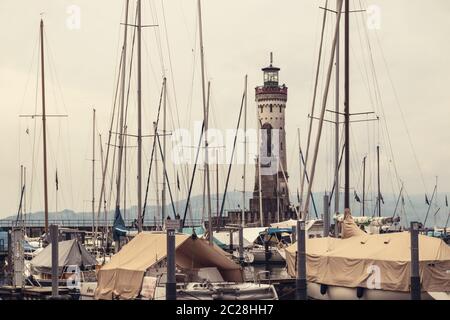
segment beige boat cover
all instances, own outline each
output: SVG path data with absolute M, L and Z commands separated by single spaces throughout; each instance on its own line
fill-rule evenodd
M 112 257 L 110 261 L 99 270 L 98 277 L 98 284 L 95 294 L 95 299 L 105 299 L 109 300 L 113 298 L 126 299 L 132 299 L 136 298 L 141 290 L 143 280 L 146 270 L 150 268 L 165 258 L 167 253 L 166 248 L 166 233 L 156 232 L 141 232 Z M 210 246 L 207 241 L 199 238 L 194 240 L 190 235 L 182 234 L 176 234 L 175 242 L 176 250 L 176 265 L 180 268 L 189 270 L 207 267 L 217 267 L 225 281 L 239 282 L 243 282 L 243 276 L 240 267 L 225 255 L 225 252 L 215 245 Z
M 315 238 L 306 240 L 307 267 L 307 280 L 315 283 L 353 288 L 358 287 L 406 292 L 410 291 L 410 233 L 406 232 L 396 233 L 354 236 L 346 239 L 329 238 Z M 419 254 L 421 283 L 423 291 L 437 292 L 450 291 L 450 246 L 440 239 L 419 235 Z M 286 259 L 289 274 L 294 278 L 296 273 L 296 243 L 286 249 Z M 374 281 L 378 277 L 379 281 Z

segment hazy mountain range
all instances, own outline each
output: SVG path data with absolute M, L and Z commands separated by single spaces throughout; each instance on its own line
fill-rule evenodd
M 401 198 L 397 208 L 396 215 L 400 215 L 402 224 L 407 224 L 414 220 L 423 222 L 427 214 L 428 206 L 425 202 L 425 195 L 411 195 L 408 197 L 404 196 L 404 210 L 401 209 Z M 443 199 L 438 199 L 438 203 L 433 202 L 428 215 L 426 226 L 432 226 L 435 224 L 439 226 L 444 226 L 447 221 L 449 214 L 449 209 L 446 205 L 445 197 L 440 197 Z M 78 212 L 68 209 L 58 212 L 49 212 L 49 220 L 81 220 L 92 221 L 92 212 Z M 191 198 L 191 207 L 192 217 L 188 210 L 187 218 L 196 220 L 201 218 L 203 209 L 203 196 L 199 195 Z M 224 216 L 228 210 L 238 209 L 242 202 L 242 193 L 236 192 L 228 192 L 224 207 Z M 382 206 L 382 216 L 392 216 L 395 212 L 398 196 L 390 195 L 383 195 L 385 202 Z M 153 222 L 155 216 L 159 216 L 156 205 L 146 206 L 145 222 Z M 314 197 L 319 218 L 321 216 L 323 205 L 323 193 L 314 193 Z M 136 205 L 126 209 L 122 214 L 126 220 L 134 220 L 137 216 Z M 356 202 L 352 194 L 352 211 L 354 216 L 361 216 L 361 204 Z M 186 200 L 182 200 L 174 203 L 176 212 L 183 216 L 186 204 Z M 368 197 L 366 204 L 366 215 L 371 216 L 374 214 L 374 200 Z M 28 214 L 26 220 L 40 220 L 44 218 L 44 213 L 41 211 Z M 215 194 L 211 196 L 212 215 L 216 217 L 217 207 L 217 199 Z M 171 204 L 166 205 L 166 213 L 173 217 L 173 209 Z M 113 205 L 108 212 L 108 219 L 112 222 L 114 215 Z M 298 203 L 296 193 L 291 196 L 291 202 Z M 13 220 L 17 218 L 15 214 L 0 220 Z M 248 200 L 252 197 L 252 192 L 246 193 L 247 204 L 246 208 L 248 208 Z M 219 208 L 221 206 L 223 194 L 219 194 Z M 311 204 L 310 214 L 315 217 L 315 212 Z M 332 202 L 332 212 L 334 207 L 334 202 Z M 343 201 L 343 197 L 341 197 L 341 206 Z M 204 214 L 207 215 L 207 209 Z

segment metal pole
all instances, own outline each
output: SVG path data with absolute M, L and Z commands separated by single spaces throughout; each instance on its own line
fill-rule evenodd
M 411 300 L 421 300 L 421 287 L 419 269 L 419 222 L 411 222 L 410 232 L 411 236 Z
M 216 213 L 217 217 L 216 222 L 216 228 L 218 232 L 219 230 L 220 223 L 219 220 L 220 211 L 219 204 L 219 153 L 217 149 L 216 152 Z
M 344 109 L 345 117 L 345 184 L 344 207 L 346 209 L 350 209 L 350 129 L 350 105 L 349 96 L 350 92 L 349 88 L 350 86 L 350 77 L 349 62 L 350 56 L 349 33 L 349 14 L 350 0 L 346 0 L 345 7 L 345 104 L 345 111 Z
M 142 217 L 142 115 L 141 117 L 142 109 L 142 93 L 141 89 L 142 85 L 141 72 L 141 31 L 142 27 L 141 14 L 141 0 L 138 0 L 137 4 L 138 8 L 138 15 L 137 38 L 137 70 L 138 68 L 137 82 L 138 90 L 137 88 L 138 102 L 138 119 L 137 140 L 138 148 L 137 179 L 138 184 L 137 188 L 138 208 L 138 232 L 141 232 L 143 224 Z
M 24 167 L 23 175 L 24 175 L 24 198 L 23 215 L 23 223 L 25 235 L 26 235 L 26 167 Z
M 242 209 L 242 215 L 241 219 L 242 225 L 242 229 L 245 225 L 245 214 L 246 196 L 245 191 L 246 193 L 246 175 L 247 153 L 247 138 L 246 134 L 247 128 L 247 79 L 248 79 L 246 74 L 245 79 L 245 93 L 244 114 L 244 154 L 243 175 L 243 190 L 242 194 L 243 198 Z
M 333 64 L 334 59 L 333 58 L 335 52 L 337 39 L 336 36 L 338 30 L 337 27 L 339 24 L 341 18 L 341 14 L 342 0 L 339 5 L 335 31 L 335 33 L 332 46 L 331 57 L 328 67 L 326 85 L 324 90 L 324 94 L 322 104 L 322 108 L 320 114 L 319 127 L 318 125 L 317 135 L 315 143 L 313 156 L 311 168 L 310 181 L 308 185 L 308 189 L 305 204 L 303 208 L 304 219 L 306 219 L 308 215 L 310 199 L 312 192 L 312 188 L 314 180 L 320 141 L 321 138 L 325 112 L 327 102 Z M 305 168 L 307 163 L 305 162 Z
M 340 25 L 337 26 L 336 41 L 336 46 L 335 59 L 336 67 L 335 74 L 336 78 L 335 83 L 335 112 L 336 110 L 335 119 L 335 190 L 334 209 L 335 215 L 339 214 L 340 189 L 339 186 L 339 169 L 340 163 L 339 156 L 340 152 L 339 143 L 340 136 L 339 135 L 339 125 L 340 93 Z M 339 7 L 339 0 L 337 0 L 336 7 Z
M 327 194 L 325 194 L 323 200 L 324 211 L 323 224 L 324 224 L 323 231 L 323 235 L 324 237 L 328 237 L 329 236 L 330 222 L 330 216 L 329 199 L 329 195 Z
M 51 225 L 50 228 L 50 233 L 52 249 L 51 253 L 52 259 L 51 267 L 52 277 L 52 298 L 56 298 L 58 295 L 58 259 L 59 261 L 58 254 L 58 225 Z
M 243 240 L 243 225 L 239 226 L 239 259 L 240 263 L 243 263 L 244 259 L 244 255 Z
M 94 240 L 94 248 L 96 245 L 96 241 L 95 214 L 95 135 L 96 137 L 95 128 L 95 119 L 96 111 L 97 110 L 93 109 L 93 130 L 92 135 L 93 133 L 92 140 L 92 182 L 91 180 L 92 186 L 92 233 L 94 237 L 93 242 Z
M 380 163 L 379 150 L 379 146 L 377 146 L 377 175 L 378 193 L 378 216 L 381 217 L 381 198 L 380 181 Z
M 166 116 L 167 94 L 166 83 L 166 79 L 165 77 L 163 81 L 164 83 L 164 89 L 163 110 L 163 154 L 165 160 L 166 158 Z M 163 222 L 166 217 L 166 180 L 163 175 L 163 181 L 161 199 L 162 205 L 161 203 L 162 213 L 162 220 Z M 165 174 L 166 170 L 166 161 L 164 161 L 163 164 L 163 174 Z
M 124 173 L 123 186 L 123 217 L 125 222 L 127 218 L 126 213 L 126 209 L 127 198 L 126 200 L 127 193 L 126 195 L 127 189 L 126 191 L 127 183 L 127 147 L 128 139 L 126 133 L 127 135 L 127 127 L 125 124 L 124 129 L 124 151 L 123 149 L 124 155 L 124 164 L 123 169 Z
M 366 169 L 366 157 L 364 157 L 363 162 L 363 186 L 362 203 L 362 216 L 365 216 L 365 187 Z
M 208 157 L 208 141 L 207 134 L 208 130 L 209 106 L 209 97 L 208 100 L 208 104 L 206 101 L 205 75 L 204 58 L 203 34 L 202 29 L 201 0 L 198 0 L 199 29 L 200 45 L 201 60 L 202 88 L 202 95 L 204 116 L 205 134 L 204 132 L 205 152 L 205 159 L 206 181 L 207 196 L 208 216 L 208 236 L 209 244 L 212 245 L 213 243 L 212 229 L 211 212 L 210 186 L 209 170 Z M 208 81 L 208 98 L 209 96 L 210 84 Z
M 43 155 L 44 177 L 44 202 L 45 224 L 45 233 L 48 234 L 48 204 L 47 171 L 47 154 L 46 131 L 46 120 L 45 97 L 45 88 L 44 55 L 44 45 L 43 32 L 44 26 L 42 18 L 40 24 L 40 35 L 41 59 L 41 75 L 42 97 L 42 113 L 43 135 Z
M 166 300 L 176 300 L 176 276 L 175 271 L 176 273 L 175 258 L 175 229 L 167 229 L 167 272 L 166 295 Z
M 297 220 L 297 264 L 296 287 L 296 300 L 307 300 L 307 294 L 306 273 L 306 248 L 305 241 L 306 243 L 305 234 L 305 220 Z
M 122 167 L 122 162 L 124 150 L 124 139 L 126 139 L 125 132 L 124 118 L 125 106 L 126 77 L 125 70 L 126 72 L 126 64 L 127 42 L 128 20 L 128 16 L 129 0 L 126 0 L 125 15 L 124 33 L 124 37 L 122 51 L 121 82 L 120 105 L 119 128 L 119 136 L 118 157 L 116 185 L 116 210 L 120 210 L 121 179 Z M 125 211 L 124 214 L 124 219 L 126 222 L 125 215 Z M 124 210 L 126 209 L 124 206 Z
M 297 238 L 296 233 L 297 235 L 296 229 L 297 231 L 297 227 L 296 226 L 292 226 L 291 242 L 291 244 L 294 244 L 296 242 Z
M 159 184 L 158 159 L 158 155 L 157 157 L 158 151 L 154 153 L 155 173 L 155 177 L 156 197 L 156 214 L 159 215 L 160 211 L 159 191 Z M 157 132 L 157 123 L 155 122 L 153 123 L 154 127 L 154 133 L 155 137 L 154 138 L 156 142 L 157 136 L 156 138 Z M 162 217 L 162 210 L 161 213 L 161 231 L 162 229 L 164 224 L 164 220 Z M 164 176 L 163 179 L 164 181 Z

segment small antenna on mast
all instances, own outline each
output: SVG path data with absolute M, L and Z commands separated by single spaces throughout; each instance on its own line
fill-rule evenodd
M 273 54 L 274 53 L 270 52 L 270 66 L 272 66 L 273 62 Z

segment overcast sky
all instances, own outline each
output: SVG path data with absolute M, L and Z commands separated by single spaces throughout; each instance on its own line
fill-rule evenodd
M 41 122 L 18 117 L 22 114 L 42 113 L 38 83 L 38 37 L 40 13 L 44 12 L 46 47 L 47 114 L 67 114 L 68 118 L 48 118 L 50 210 L 67 208 L 87 211 L 90 207 L 91 189 L 92 107 L 97 109 L 97 130 L 101 133 L 105 150 L 118 67 L 123 28 L 124 0 L 19 1 L 1 0 L 0 5 L 0 36 L 3 44 L 0 53 L 0 90 L 2 114 L 0 141 L 2 152 L 0 171 L 0 217 L 15 214 L 19 205 L 20 165 L 27 166 L 27 210 L 38 211 L 43 209 L 42 150 Z M 438 192 L 450 191 L 450 132 L 449 128 L 450 72 L 448 35 L 450 30 L 450 3 L 445 0 L 422 1 L 418 0 L 351 1 L 354 10 L 371 7 L 370 12 L 352 13 L 351 37 L 351 112 L 374 111 L 381 119 L 377 122 L 357 122 L 352 127 L 352 189 L 361 190 L 361 164 L 364 156 L 368 156 L 369 193 L 374 191 L 375 157 L 376 144 L 380 144 L 383 192 L 388 193 L 398 192 L 401 179 L 409 194 L 431 194 L 436 176 L 439 176 Z M 249 85 L 249 106 L 248 127 L 256 127 L 256 111 L 253 88 L 262 82 L 261 68 L 269 64 L 269 52 L 274 52 L 274 64 L 281 68 L 280 81 L 288 86 L 289 94 L 286 112 L 287 152 L 291 192 L 295 193 L 299 179 L 297 127 L 301 129 L 301 144 L 305 147 L 319 44 L 324 1 L 302 0 L 209 0 L 203 2 L 203 20 L 207 78 L 211 83 L 211 126 L 222 129 L 235 128 L 246 73 Z M 144 28 L 143 33 L 143 134 L 150 134 L 155 119 L 163 74 L 168 78 L 169 113 L 168 117 L 169 131 L 180 126 L 191 130 L 202 115 L 196 0 L 143 0 L 143 25 L 158 24 L 158 28 Z M 330 190 L 332 181 L 333 127 L 326 123 L 319 158 L 318 172 L 314 186 L 315 191 Z M 331 12 L 327 17 L 322 64 L 316 109 L 320 108 L 325 80 L 325 69 L 329 62 L 335 15 Z M 136 148 L 129 148 L 127 169 L 128 181 L 128 205 L 136 204 Z M 130 133 L 136 133 L 136 77 L 133 69 L 128 120 Z M 229 190 L 241 190 L 242 167 L 236 166 Z M 151 138 L 144 138 L 144 172 L 147 171 L 151 147 Z M 246 189 L 250 191 L 254 183 L 254 170 L 249 166 Z M 334 108 L 334 79 L 330 89 L 328 108 Z M 100 186 L 100 162 L 96 162 L 96 189 Z M 55 194 L 55 173 L 57 169 L 60 183 L 57 200 Z M 222 186 L 225 179 L 226 167 L 221 165 L 219 178 Z M 203 191 L 200 177 L 194 189 L 196 195 Z M 168 171 L 173 180 L 175 168 L 171 164 Z M 135 0 L 131 0 L 130 12 L 134 11 Z M 130 138 L 129 145 L 134 147 L 137 143 Z M 330 7 L 335 8 L 335 1 L 328 1 Z M 97 141 L 96 152 L 99 159 L 99 145 Z M 364 115 L 356 120 L 368 119 Z

